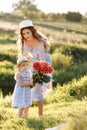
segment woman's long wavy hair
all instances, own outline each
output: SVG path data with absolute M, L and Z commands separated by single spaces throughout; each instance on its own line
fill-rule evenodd
M 33 37 L 42 42 L 44 45 L 45 52 L 48 52 L 50 48 L 49 43 L 46 37 L 47 36 L 44 36 L 41 32 L 37 31 L 34 27 L 25 27 L 27 28 L 22 28 L 20 31 L 20 36 L 17 42 L 18 46 L 18 54 L 23 54 L 24 52 L 24 38 L 22 34 L 23 29 L 27 29 L 31 30 Z

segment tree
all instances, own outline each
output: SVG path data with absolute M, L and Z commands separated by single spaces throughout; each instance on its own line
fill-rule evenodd
M 20 10 L 23 6 L 28 5 L 34 2 L 34 0 L 19 0 L 18 3 L 13 4 L 12 6 L 14 11 Z
M 68 12 L 65 16 L 66 20 L 78 22 L 81 22 L 82 18 L 82 15 L 78 12 Z
M 35 4 L 34 3 L 35 0 L 19 0 L 19 2 L 15 4 L 13 4 L 13 12 L 20 12 L 21 13 L 23 17 L 28 18 L 32 17 L 31 16 L 31 14 L 33 18 L 37 18 L 35 16 L 37 15 L 35 14 L 41 10 L 38 10 Z

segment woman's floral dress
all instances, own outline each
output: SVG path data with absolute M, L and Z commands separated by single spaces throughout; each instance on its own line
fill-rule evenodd
M 52 79 L 50 82 L 46 84 L 45 82 L 42 86 L 39 84 L 35 87 L 34 86 L 31 90 L 32 96 L 32 100 L 37 101 L 42 101 L 44 99 L 44 95 L 49 92 L 52 91 Z M 26 43 L 24 45 L 24 52 L 29 54 L 31 57 L 33 61 L 42 60 L 46 60 L 50 65 L 51 63 L 52 62 L 49 54 L 47 52 L 46 54 L 44 50 L 39 50 L 38 47 L 36 47 L 31 51 Z M 51 77 L 53 76 L 51 75 L 50 75 Z

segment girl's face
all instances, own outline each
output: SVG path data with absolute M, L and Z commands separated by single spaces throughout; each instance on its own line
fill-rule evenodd
M 24 72 L 26 72 L 29 68 L 29 63 L 28 62 L 24 62 L 20 64 L 22 65 L 19 66 L 19 71 Z
M 32 33 L 30 29 L 23 29 L 22 31 L 22 35 L 24 38 L 24 39 L 28 41 L 29 39 L 30 41 L 33 36 Z

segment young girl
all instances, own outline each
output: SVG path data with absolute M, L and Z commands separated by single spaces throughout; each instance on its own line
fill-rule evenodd
M 31 78 L 32 76 L 30 70 L 29 72 L 29 67 L 30 67 L 32 63 L 31 59 L 27 58 L 23 56 L 21 57 L 17 60 L 17 67 L 16 65 L 17 69 L 17 72 L 15 74 L 15 78 L 16 82 L 13 94 L 12 103 L 12 107 L 16 107 L 19 108 L 18 113 L 18 117 L 20 118 L 24 116 L 27 116 L 28 114 L 28 110 L 30 105 L 32 105 L 31 94 L 30 86 L 32 85 L 32 78 Z

